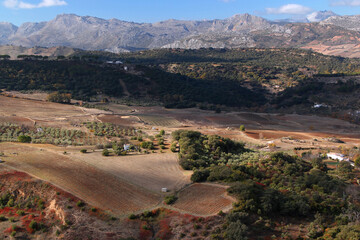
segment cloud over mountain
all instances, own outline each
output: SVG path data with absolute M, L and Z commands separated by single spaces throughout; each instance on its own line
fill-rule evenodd
M 39 3 L 37 4 L 29 3 L 17 0 L 5 0 L 3 3 L 4 6 L 8 8 L 17 9 L 26 9 L 41 8 L 45 7 L 62 6 L 67 5 L 67 2 L 63 0 L 43 0 Z
M 309 13 L 313 10 L 312 9 L 308 7 L 302 5 L 296 4 L 287 4 L 277 8 L 266 8 L 266 12 L 269 14 L 286 14 L 297 15 L 301 15 Z

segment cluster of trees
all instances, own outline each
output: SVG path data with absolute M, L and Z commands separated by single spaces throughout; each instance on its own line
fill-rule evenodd
M 0 59 L 7 60 L 11 58 L 9 55 L 0 55 Z
M 47 56 L 35 55 L 18 55 L 17 57 L 18 59 L 33 60 L 46 60 L 50 57 Z
M 56 92 L 52 93 L 47 96 L 47 101 L 59 103 L 70 103 L 71 101 L 71 94 L 62 93 Z
M 178 141 L 180 149 L 179 152 L 180 160 L 180 164 L 183 168 L 187 170 L 191 170 L 195 168 L 208 167 L 214 164 L 219 164 L 222 159 L 222 154 L 236 154 L 241 153 L 245 151 L 244 144 L 239 142 L 235 142 L 227 138 L 223 138 L 219 136 L 215 135 L 211 136 L 204 135 L 199 132 L 182 130 L 178 130 L 174 132 L 173 131 L 172 136 L 174 140 Z
M 90 131 L 94 133 L 95 136 L 103 136 L 114 137 L 133 136 L 138 136 L 136 129 L 113 124 L 111 123 L 88 122 L 87 122 L 85 125 Z
M 51 144 L 62 145 L 79 145 L 85 135 L 83 132 L 76 130 L 69 130 L 57 128 L 47 127 L 42 127 L 32 128 L 28 127 L 20 126 L 16 124 L 8 123 L 2 123 L 0 126 L 0 141 L 19 142 L 47 143 Z
M 217 136 L 205 136 L 198 132 L 188 131 L 176 131 L 173 135 L 174 140 L 178 142 L 180 149 L 179 154 L 181 166 L 186 169 L 194 169 L 191 179 L 194 182 L 212 181 L 221 182 L 226 182 L 232 186 L 227 191 L 237 198 L 237 202 L 232 213 L 227 217 L 225 235 L 218 235 L 230 239 L 237 239 L 236 235 L 245 237 L 260 223 L 255 219 L 260 219 L 268 221 L 274 221 L 274 216 L 279 216 L 296 218 L 300 221 L 314 220 L 306 230 L 308 238 L 314 239 L 327 235 L 326 228 L 332 229 L 332 238 L 325 239 L 346 239 L 339 236 L 358 236 L 356 224 L 360 219 L 360 206 L 357 202 L 358 196 L 350 191 L 347 181 L 354 177 L 354 168 L 347 162 L 342 162 L 336 170 L 329 170 L 320 158 L 315 158 L 310 161 L 306 161 L 301 158 L 282 153 L 259 153 L 246 150 L 243 145 Z M 270 231 L 271 227 L 263 225 L 262 227 Z M 352 233 L 345 233 L 350 229 Z

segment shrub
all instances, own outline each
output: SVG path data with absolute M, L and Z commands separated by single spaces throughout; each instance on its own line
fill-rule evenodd
M 18 136 L 18 141 L 22 143 L 30 143 L 32 139 L 31 138 L 30 136 L 24 135 L 20 135 L 22 136 Z
M 98 210 L 94 207 L 92 208 L 91 209 L 92 212 L 96 212 Z
M 170 149 L 172 152 L 176 152 L 177 150 L 177 143 L 175 142 L 173 142 L 170 147 Z
M 76 204 L 78 207 L 82 207 L 86 205 L 85 204 L 83 201 L 79 200 Z
M 241 131 L 245 131 L 246 130 L 244 125 L 240 125 L 239 130 Z
M 0 215 L 0 221 L 6 221 L 7 219 L 4 215 Z
M 109 156 L 110 154 L 109 150 L 105 149 L 102 151 L 102 155 L 105 156 Z
M 39 225 L 36 221 L 32 220 L 29 225 L 29 228 L 35 231 L 37 231 L 39 227 Z
M 81 149 L 80 152 L 83 153 L 87 153 L 87 149 Z
M 191 179 L 192 182 L 202 182 L 206 181 L 210 174 L 210 170 L 208 169 L 205 169 L 201 170 L 197 170 L 192 174 Z
M 160 133 L 161 136 L 165 135 L 165 130 L 161 130 Z
M 131 220 L 133 220 L 137 218 L 137 216 L 135 214 L 131 214 L 131 216 L 130 214 L 128 218 Z
M 25 215 L 25 212 L 22 210 L 18 210 L 16 213 L 18 214 L 16 215 L 23 216 Z
M 70 103 L 71 101 L 71 94 L 68 94 L 55 92 L 50 94 L 47 97 L 47 101 L 59 103 Z
M 142 142 L 141 145 L 142 148 L 147 149 L 151 149 L 149 150 L 154 149 L 154 145 L 153 142 L 149 141 L 145 141 L 147 142 Z
M 167 195 L 164 199 L 165 204 L 170 205 L 176 202 L 177 198 L 176 196 L 172 195 L 168 196 Z

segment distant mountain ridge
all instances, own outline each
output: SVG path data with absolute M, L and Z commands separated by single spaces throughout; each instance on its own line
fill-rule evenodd
M 89 16 L 79 16 L 72 14 L 62 14 L 50 21 L 37 23 L 25 23 L 18 27 L 9 23 L 0 23 L 0 45 L 10 44 L 17 46 L 31 47 L 38 46 L 47 47 L 62 46 L 87 50 L 100 50 L 118 53 L 137 50 L 163 48 L 184 48 L 188 49 L 209 48 L 270 47 L 310 48 L 316 51 L 329 54 L 354 57 L 359 56 L 360 36 L 360 16 L 338 16 L 334 13 L 329 11 L 323 11 L 310 14 L 306 23 L 276 22 L 248 14 L 238 14 L 226 19 L 220 20 L 189 21 L 172 19 L 155 23 L 139 23 L 123 21 L 116 19 L 107 20 Z

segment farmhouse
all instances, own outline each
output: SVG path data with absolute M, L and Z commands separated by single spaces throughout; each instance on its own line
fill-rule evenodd
M 130 144 L 124 144 L 123 149 L 124 147 L 124 151 L 129 151 L 131 146 Z
M 331 159 L 336 160 L 342 161 L 347 160 L 343 154 L 335 153 L 329 153 L 328 152 L 327 157 Z

